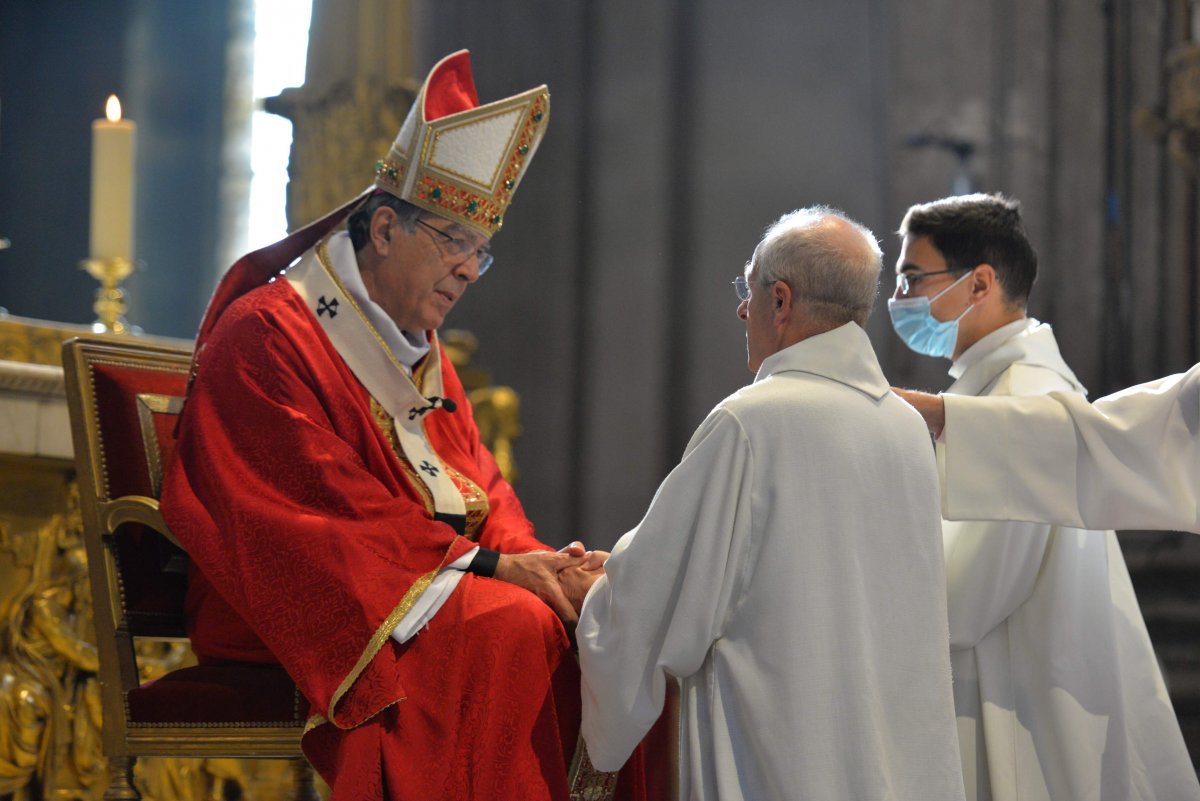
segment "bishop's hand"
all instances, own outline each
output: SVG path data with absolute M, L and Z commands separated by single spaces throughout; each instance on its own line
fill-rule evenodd
M 559 572 L 583 564 L 585 556 L 561 552 L 539 552 L 523 554 L 501 554 L 493 577 L 524 588 L 541 598 L 560 618 L 569 628 L 573 628 L 578 619 L 577 610 L 568 599 L 559 580 Z

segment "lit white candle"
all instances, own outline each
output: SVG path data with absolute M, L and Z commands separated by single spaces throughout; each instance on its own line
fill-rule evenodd
M 93 145 L 92 156 L 91 233 L 90 256 L 97 261 L 116 258 L 133 259 L 133 219 L 135 142 L 136 126 L 131 120 L 122 120 L 120 102 L 113 94 L 108 98 L 106 110 L 107 119 L 95 120 L 92 125 Z

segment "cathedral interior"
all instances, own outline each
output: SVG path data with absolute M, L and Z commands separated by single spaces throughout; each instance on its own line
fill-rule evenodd
M 519 473 L 518 492 L 543 541 L 558 546 L 577 539 L 604 549 L 635 524 L 709 408 L 747 381 L 744 331 L 730 287 L 766 226 L 788 210 L 822 203 L 842 210 L 874 231 L 883 248 L 885 276 L 867 331 L 891 384 L 938 392 L 950 384 L 945 363 L 914 354 L 892 333 L 885 306 L 899 245 L 896 228 L 909 205 L 965 192 L 1001 192 L 1019 200 L 1041 266 L 1028 313 L 1053 326 L 1064 356 L 1094 398 L 1200 362 L 1200 10 L 1194 0 L 892 0 L 572 2 L 545 0 L 312 0 L 304 83 L 256 98 L 252 70 L 256 35 L 255 0 L 159 3 L 148 0 L 5 0 L 0 18 L 0 361 L 53 367 L 60 339 L 87 329 L 96 317 L 97 282 L 79 265 L 89 257 L 93 125 L 114 93 L 137 126 L 132 274 L 122 282 L 125 319 L 143 336 L 187 344 L 223 271 L 246 247 L 251 175 L 250 118 L 257 108 L 292 123 L 286 224 L 294 230 L 367 187 L 427 70 L 442 54 L 469 48 L 481 99 L 500 98 L 545 82 L 552 96 L 552 124 L 494 247 L 497 265 L 456 307 L 446 326 L 458 330 L 480 383 L 512 389 L 521 407 L 505 447 Z M 0 798 L 98 797 L 103 789 L 84 743 L 97 665 L 88 645 L 86 583 L 71 559 L 70 457 L 21 450 L 19 412 L 4 410 L 0 426 L 0 705 L 18 693 L 20 656 L 42 635 L 58 656 L 37 662 L 73 718 L 9 709 L 0 714 Z M 1194 762 L 1200 761 L 1200 538 L 1175 532 L 1129 531 L 1119 538 Z M 195 766 L 157 777 L 155 798 L 193 798 L 209 791 Z M 23 373 L 0 388 L 22 409 L 49 392 Z M 245 773 L 242 784 L 276 780 Z

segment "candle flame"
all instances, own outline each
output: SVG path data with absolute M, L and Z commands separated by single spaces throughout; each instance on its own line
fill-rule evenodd
M 109 96 L 106 105 L 106 116 L 109 122 L 116 122 L 121 120 L 122 114 L 121 105 L 119 100 L 115 94 Z

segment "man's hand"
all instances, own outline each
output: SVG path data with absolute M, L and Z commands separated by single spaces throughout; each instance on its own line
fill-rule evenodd
M 583 565 L 578 565 L 561 570 L 558 574 L 558 578 L 561 583 L 564 594 L 578 616 L 587 593 L 594 582 L 604 575 L 603 567 L 588 569 Z
M 892 390 L 916 409 L 923 417 L 928 429 L 935 438 L 941 436 L 945 423 L 945 404 L 942 396 L 893 387 Z
M 582 558 L 582 562 L 559 569 L 558 578 L 566 598 L 577 615 L 581 609 L 583 601 L 590 587 L 603 573 L 603 565 L 610 555 L 608 551 L 587 551 L 581 541 L 574 541 L 557 552 L 559 553 Z
M 574 541 L 559 550 L 557 553 L 580 557 L 587 555 L 587 551 L 581 541 Z
M 579 566 L 584 570 L 592 571 L 602 569 L 605 563 L 610 556 L 610 552 L 599 550 L 594 550 L 585 552 L 585 561 Z
M 558 572 L 584 563 L 585 557 L 562 552 L 534 552 L 525 554 L 500 554 L 494 578 L 525 588 L 539 597 L 556 613 L 569 628 L 574 626 L 578 619 L 577 610 L 567 598 L 558 577 Z
M 586 557 L 581 566 L 584 570 L 595 570 L 602 567 L 604 563 L 609 557 L 610 553 L 606 551 L 597 550 L 591 551 L 587 550 L 581 541 L 573 541 L 568 545 L 559 550 L 558 553 L 567 554 L 574 556 Z

